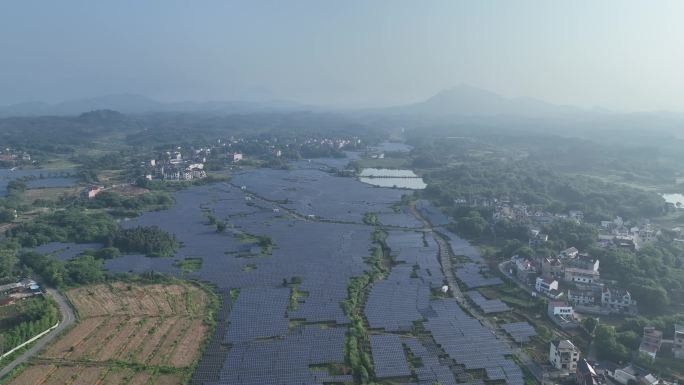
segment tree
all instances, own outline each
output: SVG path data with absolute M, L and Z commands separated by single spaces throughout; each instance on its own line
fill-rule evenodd
M 11 209 L 3 208 L 1 209 L 0 210 L 0 222 L 4 223 L 13 221 L 16 217 L 17 213 L 15 209 Z
M 89 255 L 82 255 L 68 261 L 65 266 L 70 281 L 77 284 L 88 284 L 101 282 L 104 278 L 104 274 L 102 270 L 102 262 Z
M 582 320 L 582 325 L 589 335 L 593 335 L 594 332 L 599 322 L 597 318 L 591 317 L 587 317 Z
M 635 284 L 630 286 L 631 291 L 637 300 L 640 308 L 641 309 L 651 312 L 655 314 L 661 313 L 666 310 L 670 302 L 666 291 L 661 287 L 657 287 L 640 284 Z
M 602 359 L 609 360 L 617 362 L 621 362 L 629 359 L 629 352 L 627 348 L 617 341 L 615 328 L 613 326 L 603 325 L 598 325 L 596 328 L 594 341 L 598 355 Z

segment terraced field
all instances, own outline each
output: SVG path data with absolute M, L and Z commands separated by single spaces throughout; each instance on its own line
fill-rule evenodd
M 203 289 L 187 283 L 159 284 L 132 284 L 119 282 L 71 289 L 66 294 L 78 313 L 81 321 L 64 336 L 48 347 L 21 373 L 8 382 L 13 385 L 112 384 L 164 384 L 173 385 L 186 382 L 199 355 L 201 346 L 207 334 L 208 328 L 205 322 L 208 316 L 209 297 Z

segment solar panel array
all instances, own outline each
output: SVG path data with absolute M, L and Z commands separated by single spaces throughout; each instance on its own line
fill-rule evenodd
M 377 214 L 378 221 L 383 225 L 410 228 L 420 228 L 424 225 L 416 217 L 407 212 L 405 208 L 400 212 L 395 212 L 381 213 Z
M 486 299 L 482 294 L 476 291 L 468 291 L 467 294 L 470 298 L 484 313 L 488 314 L 507 311 L 511 310 L 507 305 L 500 300 L 497 299 L 493 300 Z
M 344 382 L 349 380 L 349 376 L 332 376 L 324 372 L 311 371 L 310 366 L 328 363 L 344 363 L 344 347 L 346 328 L 335 328 L 321 329 L 315 326 L 311 326 L 280 339 L 259 340 L 235 344 L 231 347 L 216 384 L 268 385 L 297 384 L 311 385 L 326 382 Z
M 181 274 L 173 264 L 176 259 L 199 256 L 204 260 L 201 269 L 189 276 L 213 282 L 222 292 L 224 300 L 223 318 L 193 377 L 193 384 L 317 384 L 350 382 L 351 378 L 313 369 L 309 366 L 344 362 L 343 350 L 348 321 L 339 304 L 348 297 L 347 286 L 350 279 L 361 275 L 368 267 L 363 260 L 370 252 L 372 227 L 360 224 L 365 212 L 374 212 L 403 224 L 415 223 L 408 213 L 395 213 L 390 205 L 400 199 L 401 191 L 371 187 L 349 178 L 336 177 L 313 168 L 313 163 L 299 163 L 294 171 L 254 169 L 233 179 L 235 185 L 217 184 L 195 187 L 175 193 L 176 205 L 168 210 L 148 213 L 123 223 L 124 227 L 156 225 L 174 234 L 184 245 L 173 258 L 147 258 L 143 256 L 126 256 L 106 261 L 106 268 L 115 271 L 156 271 Z M 488 368 L 492 376 L 500 376 L 499 368 L 510 385 L 519 385 L 514 369 L 507 367 L 505 344 L 498 353 L 490 353 L 498 341 L 473 319 L 461 313 L 456 318 L 442 300 L 430 301 L 430 289 L 440 287 L 444 281 L 437 254 L 437 245 L 431 236 L 417 231 L 389 231 L 387 242 L 396 263 L 388 277 L 373 286 L 365 306 L 365 314 L 371 327 L 394 331 L 409 330 L 415 320 L 423 320 L 439 346 L 418 343 L 412 349 L 419 350 L 425 366 L 415 369 L 420 385 L 439 381 L 445 385 L 455 383 L 454 373 L 443 357 L 445 352 L 459 364 L 474 368 Z M 403 376 L 408 367 L 404 356 L 396 368 L 387 351 L 397 351 L 397 337 L 401 354 L 401 337 L 390 335 L 391 343 L 380 337 L 372 348 L 377 376 Z M 285 205 L 301 214 L 313 214 L 324 221 L 304 221 L 272 210 L 275 203 L 256 197 L 249 201 L 244 200 L 249 191 Z M 242 243 L 234 234 L 269 235 L 275 246 L 267 253 L 260 253 L 258 245 Z M 294 277 L 299 277 L 298 291 L 306 293 L 299 300 L 295 309 L 288 309 L 292 289 L 282 283 L 291 282 Z M 224 233 L 217 233 L 202 210 L 207 210 L 230 225 Z M 433 223 L 444 223 L 446 216 L 427 203 L 421 203 L 421 210 L 427 210 Z M 303 320 L 305 324 L 325 322 L 325 330 L 316 325 L 292 327 L 291 320 Z M 231 304 L 230 291 L 233 287 L 241 289 L 237 300 Z M 453 338 L 454 330 L 475 336 Z M 463 250 L 475 256 L 476 250 L 462 246 Z M 482 279 L 478 268 L 469 272 Z M 242 191 L 239 185 L 246 185 L 248 192 Z
M 69 175 L 76 175 L 76 169 L 70 169 L 49 170 L 41 169 L 7 169 L 0 169 L 0 196 L 5 196 L 7 193 L 7 186 L 10 181 L 25 177 L 36 178 L 28 181 L 29 188 L 48 187 L 68 187 L 76 185 L 79 180 L 69 177 Z
M 456 277 L 460 280 L 469 288 L 473 288 L 498 285 L 504 282 L 498 277 L 486 277 L 482 274 L 489 269 L 479 264 L 473 263 L 465 263 L 457 268 L 455 273 Z
M 419 385 L 432 385 L 435 383 L 439 383 L 443 385 L 455 385 L 456 381 L 452 371 L 448 366 L 441 363 L 438 356 L 442 352 L 431 352 L 426 348 L 416 338 L 408 338 L 403 341 L 414 356 L 420 358 L 422 366 L 415 368 L 415 373 L 419 381 Z
M 444 226 L 451 222 L 447 216 L 438 208 L 436 207 L 429 201 L 421 199 L 416 202 L 416 207 L 427 220 L 435 227 Z
M 391 250 L 391 255 L 396 263 L 403 263 L 410 266 L 418 265 L 416 274 L 425 281 L 429 283 L 431 287 L 436 288 L 440 287 L 445 281 L 437 255 L 438 251 L 437 245 L 433 238 L 422 233 L 401 231 L 389 231 L 386 242 Z
M 430 331 L 437 344 L 453 359 L 459 364 L 464 365 L 466 369 L 485 369 L 490 379 L 499 379 L 504 380 L 510 385 L 522 385 L 524 381 L 521 369 L 511 361 L 505 358 L 505 355 L 512 354 L 510 348 L 476 320 L 465 314 L 455 302 L 450 300 L 435 300 L 430 303 L 438 316 L 429 318 L 425 325 L 426 329 Z
M 201 359 L 198 363 L 190 383 L 192 385 L 203 385 L 217 382 L 228 354 L 228 350 L 223 347 L 222 345 L 227 328 L 227 324 L 231 306 L 231 298 L 229 289 L 220 289 L 221 305 L 217 315 L 217 322 L 213 335 L 205 348 Z
M 364 312 L 371 328 L 381 328 L 387 331 L 407 331 L 411 329 L 414 321 L 423 319 L 422 313 L 428 309 L 429 305 L 430 291 L 429 286 L 419 279 L 410 277 L 412 267 L 403 265 L 394 267 L 387 279 L 376 283 L 371 290 L 366 303 Z
M 412 375 L 408 365 L 401 341 L 400 336 L 395 334 L 386 334 L 384 335 L 370 335 L 370 342 L 375 374 L 379 378 L 403 377 Z
M 234 176 L 233 183 L 246 186 L 248 191 L 252 191 L 270 200 L 286 202 L 287 207 L 295 210 L 302 215 L 310 215 L 331 220 L 361 222 L 364 214 L 368 212 L 381 213 L 394 213 L 390 206 L 395 202 L 400 200 L 401 195 L 406 192 L 399 189 L 385 189 L 380 193 L 372 186 L 347 178 L 335 177 L 315 169 L 274 170 L 268 169 L 261 169 Z
M 225 338 L 225 343 L 236 343 L 249 341 L 259 338 L 282 336 L 286 335 L 288 331 L 288 321 L 285 315 L 290 296 L 290 290 L 286 288 L 246 288 L 241 290 L 230 314 L 228 332 Z
M 532 336 L 535 336 L 536 334 L 534 327 L 527 322 L 517 322 L 513 323 L 503 324 L 502 327 L 513 339 L 515 341 L 521 343 L 528 342 Z
M 477 263 L 484 264 L 485 262 L 481 255 L 479 251 L 467 241 L 461 238 L 457 235 L 448 230 L 443 233 L 448 239 L 449 243 L 454 255 L 462 255 L 467 257 L 473 262 Z

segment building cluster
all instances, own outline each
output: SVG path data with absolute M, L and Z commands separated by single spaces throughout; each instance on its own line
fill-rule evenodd
M 10 148 L 0 149 L 0 162 L 12 163 L 27 162 L 31 162 L 31 157 L 29 153 L 25 151 L 18 150 Z
M 600 260 L 586 253 L 580 253 L 576 247 L 571 247 L 554 256 L 545 256 L 534 259 L 530 259 L 517 256 L 512 257 L 511 264 L 511 272 L 523 284 L 534 287 L 535 292 L 554 300 L 564 300 L 570 306 L 575 306 L 577 311 L 586 313 L 599 314 L 621 313 L 632 314 L 636 313 L 636 303 L 628 290 L 607 285 L 601 280 L 600 271 Z
M 602 371 L 607 379 L 608 377 L 613 383 L 621 385 L 628 385 L 632 384 L 641 385 L 675 385 L 675 383 L 666 381 L 647 371 L 631 364 L 623 367 L 619 366 L 608 368 L 604 368 Z
M 654 228 L 647 220 L 642 223 L 630 223 L 625 221 L 619 216 L 611 221 L 601 221 L 599 228 L 600 232 L 598 242 L 599 246 L 608 247 L 624 248 L 633 251 L 637 250 L 642 246 L 654 242 L 662 232 Z
M 25 278 L 17 282 L 3 285 L 0 285 L 0 306 L 5 306 L 30 297 L 37 295 L 42 295 L 42 290 L 36 282 L 27 278 Z
M 579 349 L 569 340 L 555 340 L 550 343 L 549 362 L 561 377 L 574 375 L 575 380 L 578 385 L 602 385 L 606 384 L 621 385 L 675 385 L 675 383 L 666 381 L 647 371 L 631 364 L 623 366 L 608 362 L 591 362 L 581 357 Z M 644 333 L 650 335 L 656 329 L 646 327 Z M 655 337 L 662 338 L 661 334 L 655 333 Z
M 663 331 L 659 330 L 652 326 L 645 326 L 643 329 L 643 333 L 638 350 L 639 354 L 645 355 L 654 360 L 661 350 L 666 342 L 663 337 Z M 667 341 L 667 346 L 671 345 L 671 349 L 672 357 L 680 360 L 684 359 L 684 325 L 674 324 L 673 337 L 672 341 Z
M 584 212 L 577 210 L 571 210 L 567 213 L 553 213 L 543 210 L 531 210 L 525 203 L 513 203 L 505 199 L 478 199 L 469 200 L 461 199 L 455 200 L 455 204 L 460 205 L 468 205 L 472 206 L 493 208 L 492 220 L 497 221 L 503 220 L 522 221 L 529 221 L 540 226 L 549 224 L 556 220 L 572 220 L 581 223 L 584 219 Z
M 199 179 L 207 177 L 204 168 L 204 162 L 212 150 L 208 148 L 193 149 L 190 157 L 184 158 L 179 146 L 176 151 L 168 151 L 157 159 L 151 159 L 145 165 L 147 169 L 145 176 L 147 180 L 158 179 L 177 181 Z

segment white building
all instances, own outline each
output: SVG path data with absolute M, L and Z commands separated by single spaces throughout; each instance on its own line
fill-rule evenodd
M 626 289 L 616 288 L 604 288 L 602 292 L 601 298 L 601 302 L 603 306 L 607 307 L 614 311 L 626 311 L 635 306 L 636 306 L 636 301 L 631 299 L 631 294 Z
M 574 311 L 571 305 L 564 301 L 550 301 L 547 308 L 549 316 L 556 316 L 574 318 Z
M 571 373 L 575 373 L 579 359 L 579 351 L 571 341 L 567 340 L 561 340 L 559 341 L 552 341 L 550 344 L 549 361 L 554 368 Z
M 598 281 L 600 277 L 600 273 L 598 271 L 591 269 L 584 269 L 580 268 L 566 267 L 564 274 L 564 280 L 568 282 L 573 282 L 587 284 L 592 284 Z
M 684 359 L 684 325 L 679 324 L 675 324 L 674 329 L 674 333 L 673 346 L 672 351 L 675 358 L 680 359 Z
M 535 289 L 536 291 L 547 295 L 551 293 L 554 293 L 558 291 L 558 281 L 552 278 L 548 277 L 547 278 L 537 277 L 535 284 Z

